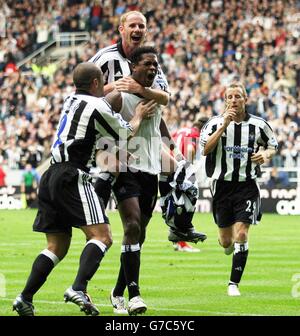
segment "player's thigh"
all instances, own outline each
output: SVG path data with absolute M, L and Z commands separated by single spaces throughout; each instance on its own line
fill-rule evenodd
M 105 212 L 100 199 L 97 195 L 93 186 L 91 176 L 87 173 L 79 169 L 75 169 L 65 180 L 65 182 L 61 189 L 56 189 L 56 199 L 59 207 L 62 211 L 61 217 L 61 221 L 68 221 L 72 226 L 77 227 L 100 224 L 108 224 L 109 222 L 105 214 Z
M 222 181 L 214 181 L 211 186 L 211 190 L 213 198 L 212 207 L 214 220 L 220 229 L 225 228 L 231 227 L 234 223 L 234 217 L 232 204 L 231 200 L 229 196 L 231 192 L 232 188 L 230 182 Z
M 64 216 L 64 212 L 62 207 L 60 207 L 60 203 L 65 202 L 64 198 L 61 198 L 61 194 L 63 190 L 62 183 L 64 179 L 64 175 L 65 168 L 61 165 L 54 165 L 49 168 L 43 175 L 40 182 L 38 194 L 38 210 L 33 226 L 33 230 L 35 231 L 47 233 L 56 233 L 63 232 L 68 233 L 70 236 L 72 232 L 72 227 L 68 220 L 66 220 L 61 216 Z M 56 197 L 57 193 L 60 197 Z
M 153 211 L 155 207 L 157 201 L 158 187 L 158 177 L 159 176 L 146 173 L 140 173 L 138 177 L 139 183 L 141 189 L 141 193 L 139 199 L 139 203 L 141 211 L 142 215 L 143 213 L 143 218 L 148 218 L 148 223 L 152 215 Z
M 112 236 L 111 229 L 110 225 L 106 223 L 101 223 L 103 224 L 95 224 L 83 226 L 80 227 L 82 231 L 83 231 L 85 235 L 87 240 L 89 240 L 93 239 L 98 240 L 102 242 L 108 247 L 110 247 L 112 243 Z

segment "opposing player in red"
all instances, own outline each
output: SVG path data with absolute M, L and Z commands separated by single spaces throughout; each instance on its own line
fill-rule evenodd
M 172 137 L 178 148 L 186 159 L 188 161 L 192 163 L 195 159 L 199 141 L 201 129 L 208 120 L 205 116 L 195 121 L 192 127 L 184 127 L 177 130 L 172 133 Z M 192 246 L 184 241 L 180 241 L 173 244 L 175 251 L 190 252 L 200 252 L 200 250 Z

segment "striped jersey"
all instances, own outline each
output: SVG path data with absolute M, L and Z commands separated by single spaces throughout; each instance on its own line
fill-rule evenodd
M 104 85 L 115 81 L 131 74 L 130 65 L 130 60 L 126 56 L 123 50 L 121 42 L 112 45 L 105 48 L 99 50 L 88 62 L 92 62 L 100 68 L 103 74 L 104 81 Z M 157 74 L 153 82 L 152 88 L 160 89 L 169 92 L 169 86 L 165 76 L 159 64 Z
M 74 163 L 80 167 L 86 167 L 92 165 L 95 160 L 95 156 L 96 142 L 102 138 L 108 138 L 108 140 L 118 141 L 123 139 L 127 139 L 132 133 L 131 125 L 122 118 L 120 114 L 115 113 L 108 102 L 103 98 L 98 98 L 83 92 L 72 94 L 65 99 L 62 110 L 59 123 L 51 150 L 52 157 L 50 163 L 59 163 L 68 161 Z
M 251 155 L 257 152 L 262 147 L 265 149 L 276 149 L 278 145 L 273 131 L 270 125 L 263 119 L 247 113 L 245 119 L 241 123 L 231 122 L 220 138 L 217 145 L 213 151 L 206 156 L 205 168 L 207 176 L 217 180 L 234 181 L 238 182 L 251 180 L 256 178 L 259 171 L 259 165 L 251 162 Z M 200 143 L 202 153 L 208 139 L 223 123 L 223 116 L 221 115 L 212 118 L 206 123 L 201 132 Z
M 161 109 L 158 104 L 155 115 L 150 118 L 143 119 L 138 130 L 133 138 L 128 142 L 127 149 L 130 153 L 134 154 L 137 158 L 134 162 L 130 164 L 130 167 L 140 171 L 155 175 L 159 174 L 161 170 L 161 135 L 160 131 L 161 113 Z M 127 122 L 133 118 L 136 107 L 144 98 L 138 96 L 134 94 L 121 92 L 122 98 L 122 105 L 120 113 Z

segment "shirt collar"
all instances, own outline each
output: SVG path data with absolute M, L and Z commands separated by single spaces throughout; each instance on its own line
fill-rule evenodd
M 94 96 L 92 94 L 87 91 L 83 90 L 77 90 L 76 89 L 75 94 L 81 95 L 85 95 Z
M 124 50 L 122 46 L 122 39 L 120 39 L 118 43 L 117 41 L 117 49 L 118 51 L 122 56 L 123 57 L 126 59 L 127 59 L 127 55 L 126 57 Z
M 246 112 L 246 114 L 244 120 L 244 121 L 248 121 L 250 118 L 250 114 Z

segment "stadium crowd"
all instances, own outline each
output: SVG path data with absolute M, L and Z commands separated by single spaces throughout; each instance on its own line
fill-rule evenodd
M 272 165 L 278 167 L 300 167 L 300 0 L 277 1 L 237 0 L 225 1 L 217 0 L 211 1 L 189 0 L 95 1 L 39 0 L 34 2 L 28 1 L 0 1 L 0 165 L 12 169 L 23 169 L 28 162 L 35 168 L 48 156 L 54 131 L 59 117 L 59 113 L 64 97 L 73 90 L 71 72 L 78 63 L 90 59 L 98 49 L 116 42 L 119 36 L 117 29 L 120 15 L 129 10 L 139 10 L 144 13 L 148 20 L 147 44 L 155 46 L 159 50 L 161 64 L 169 82 L 171 94 L 170 103 L 164 110 L 165 119 L 171 131 L 183 126 L 189 126 L 200 116 L 210 117 L 219 113 L 223 106 L 225 86 L 237 77 L 245 83 L 248 95 L 248 112 L 267 119 L 274 129 L 279 143 L 279 151 L 272 161 Z M 41 66 L 32 60 L 19 69 L 17 63 L 51 39 L 58 32 L 90 31 L 91 38 L 82 53 L 71 52 L 63 62 Z

